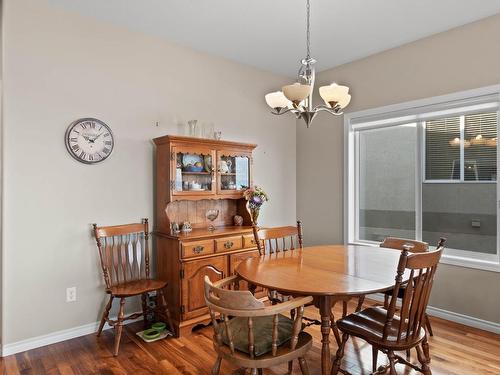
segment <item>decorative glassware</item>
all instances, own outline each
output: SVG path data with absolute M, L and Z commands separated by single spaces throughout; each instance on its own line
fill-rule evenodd
M 196 135 L 196 130 L 197 120 L 192 120 L 188 121 L 189 132 L 189 136 L 195 137 Z
M 219 210 L 217 209 L 207 209 L 206 214 L 206 218 L 211 221 L 208 227 L 208 230 L 213 231 L 216 229 L 213 223 L 217 218 L 219 214 Z

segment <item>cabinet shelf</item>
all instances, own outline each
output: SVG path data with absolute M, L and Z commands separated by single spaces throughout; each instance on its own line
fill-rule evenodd
M 187 172 L 182 171 L 182 174 L 185 175 L 209 175 L 212 173 L 210 172 L 189 172 L 185 171 Z
M 236 176 L 236 173 L 221 173 L 221 176 Z

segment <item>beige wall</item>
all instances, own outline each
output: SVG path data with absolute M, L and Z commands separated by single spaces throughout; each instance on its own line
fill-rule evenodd
M 294 121 L 289 118 L 277 118 L 269 114 L 263 95 L 288 81 L 287 79 L 142 35 L 49 7 L 39 0 L 6 0 L 5 15 L 5 176 L 4 301 L 4 344 L 86 324 L 97 320 L 104 298 L 103 284 L 98 264 L 97 251 L 90 232 L 90 223 L 113 224 L 133 221 L 153 213 L 153 137 L 177 132 L 176 119 L 213 121 L 223 132 L 223 139 L 258 143 L 254 162 L 256 183 L 263 185 L 272 199 L 262 213 L 263 224 L 281 225 L 295 221 L 295 143 Z M 102 164 L 91 166 L 80 164 L 71 158 L 65 148 L 63 135 L 70 122 L 82 116 L 95 116 L 109 124 L 116 137 L 114 154 Z M 65 303 L 65 289 L 76 285 L 78 302 Z M 162 121 L 159 128 L 153 126 L 156 120 Z
M 500 83 L 500 14 L 493 17 L 443 33 L 320 73 L 317 79 L 318 86 L 334 81 L 349 84 L 354 98 L 348 110 L 355 111 L 461 91 Z M 321 113 L 308 130 L 299 122 L 297 133 L 297 215 L 303 220 L 307 233 L 306 238 L 313 239 L 311 243 L 343 242 L 343 145 L 343 118 L 333 118 Z M 500 323 L 500 273 L 496 273 L 443 265 L 438 274 L 431 302 L 432 306 Z

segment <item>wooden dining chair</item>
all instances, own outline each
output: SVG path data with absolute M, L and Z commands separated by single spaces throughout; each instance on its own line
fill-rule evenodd
M 360 338 L 372 345 L 373 357 L 373 372 L 377 374 L 385 373 L 387 368 L 391 369 L 389 375 L 397 375 L 395 368 L 396 363 L 402 363 L 426 375 L 431 375 L 429 346 L 427 340 L 427 334 L 424 328 L 425 320 L 425 313 L 432 287 L 437 266 L 443 250 L 442 245 L 433 251 L 422 253 L 410 253 L 410 247 L 405 245 L 400 257 L 396 275 L 396 280 L 388 308 L 380 306 L 371 307 L 349 315 L 337 321 L 337 326 L 342 333 L 342 340 L 336 354 L 331 373 L 335 375 L 339 372 L 346 373 L 340 366 L 347 340 L 351 335 Z M 396 351 L 405 351 L 416 347 L 420 367 L 395 354 Z M 381 366 L 377 371 L 377 364 L 378 350 L 386 353 L 389 359 L 389 365 L 385 367 Z M 399 315 L 396 314 L 396 304 L 401 286 L 405 286 Z M 408 272 L 406 279 L 408 281 L 403 281 L 404 271 Z
M 150 278 L 149 232 L 148 227 L 148 219 L 143 219 L 141 223 L 100 227 L 93 223 L 93 230 L 97 245 L 104 279 L 109 300 L 102 315 L 97 335 L 99 337 L 106 322 L 115 329 L 114 356 L 118 355 L 119 347 L 124 321 L 137 318 L 143 315 L 145 324 L 147 324 L 147 316 L 152 310 L 166 319 L 171 329 L 175 334 L 163 289 L 167 286 L 167 282 Z M 136 313 L 129 316 L 124 316 L 124 309 L 125 299 L 131 297 L 140 295 L 142 300 L 142 313 Z M 114 298 L 120 298 L 120 305 L 117 319 L 113 320 L 108 317 Z M 153 310 L 147 306 L 147 293 L 157 291 L 157 305 Z
M 297 359 L 303 375 L 309 375 L 308 367 L 304 356 L 312 346 L 312 336 L 302 330 L 302 318 L 305 305 L 312 301 L 313 297 L 303 297 L 295 298 L 278 305 L 265 306 L 263 302 L 255 298 L 251 292 L 236 290 L 241 279 L 237 276 L 232 276 L 213 283 L 205 275 L 204 284 L 205 301 L 209 309 L 214 331 L 213 344 L 218 356 L 212 370 L 212 375 L 219 375 L 222 359 L 226 360 L 239 367 L 250 369 L 252 375 L 263 374 L 262 369 L 287 363 L 290 374 L 293 366 L 293 360 Z M 295 318 L 291 319 L 281 314 L 292 309 L 296 310 Z
M 285 251 L 303 248 L 303 230 L 301 221 L 297 221 L 297 226 L 288 226 L 269 228 L 259 228 L 254 225 L 253 230 L 255 241 L 260 255 L 273 254 Z
M 426 252 L 430 249 L 428 243 L 419 241 L 400 238 L 392 237 L 386 237 L 380 245 L 380 247 L 395 249 L 401 251 L 403 250 L 406 245 L 411 253 L 419 253 Z M 384 307 L 387 309 L 389 305 L 389 299 L 392 295 L 394 291 L 391 290 L 384 292 Z M 430 336 L 434 336 L 433 335 L 432 327 L 427 313 L 425 313 L 425 325 Z M 446 238 L 440 238 L 440 239 L 437 245 L 437 248 L 444 246 L 446 242 Z M 403 285 L 398 292 L 398 298 L 402 299 L 405 291 L 405 289 Z
M 269 228 L 259 228 L 254 225 L 253 227 L 254 239 L 260 255 L 265 255 L 276 254 L 284 251 L 288 251 L 303 248 L 303 238 L 302 225 L 301 221 L 297 221 L 297 226 L 288 226 Z M 276 291 L 272 291 L 268 290 L 268 298 L 271 303 L 274 304 L 280 303 L 286 301 L 289 297 L 281 294 Z

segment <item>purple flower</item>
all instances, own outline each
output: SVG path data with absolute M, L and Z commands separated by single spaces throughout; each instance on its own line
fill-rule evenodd
M 252 198 L 252 202 L 257 205 L 261 205 L 263 202 L 262 198 L 258 196 L 254 195 Z

